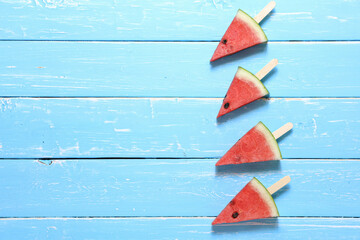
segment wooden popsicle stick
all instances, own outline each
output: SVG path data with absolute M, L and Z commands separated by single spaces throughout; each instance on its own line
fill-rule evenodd
M 276 139 L 280 138 L 283 135 L 289 131 L 293 128 L 293 124 L 290 122 L 287 123 L 272 133 L 275 138 Z
M 254 20 L 258 23 L 259 23 L 273 10 L 276 5 L 275 1 L 272 1 L 264 7 L 254 18 Z
M 269 63 L 262 68 L 259 72 L 254 75 L 260 80 L 266 76 L 278 63 L 278 60 L 276 59 L 272 59 Z
M 284 177 L 278 181 L 268 188 L 267 189 L 271 195 L 273 194 L 289 183 L 291 179 L 290 176 L 286 176 Z

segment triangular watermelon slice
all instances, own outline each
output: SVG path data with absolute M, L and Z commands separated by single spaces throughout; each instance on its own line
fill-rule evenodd
M 243 11 L 239 9 L 235 17 L 222 38 L 215 51 L 210 61 L 214 61 L 225 56 L 227 56 L 242 50 L 258 44 L 267 42 L 267 38 L 265 34 L 262 29 L 257 22 Z
M 271 195 L 268 190 L 264 187 L 260 181 L 255 178 L 253 178 L 230 202 L 222 211 L 216 218 L 212 223 L 212 225 L 220 224 L 225 223 L 232 223 L 257 219 L 264 218 L 275 217 L 279 216 L 278 210 L 274 201 Z
M 269 94 L 268 90 L 266 88 L 260 80 L 254 75 L 248 71 L 240 67 L 239 67 L 230 86 L 226 95 L 224 98 L 222 105 L 217 117 L 218 118 L 230 112 L 247 104 L 256 100 Z
M 260 122 L 249 131 L 239 140 L 235 144 L 216 164 L 216 166 L 233 164 L 237 164 L 255 162 L 274 160 L 281 160 L 282 158 L 280 150 L 277 141 L 273 135 L 265 125 L 261 122 Z

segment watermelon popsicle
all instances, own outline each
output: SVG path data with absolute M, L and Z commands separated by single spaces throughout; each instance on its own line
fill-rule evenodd
M 278 59 L 272 59 L 269 63 L 262 68 L 259 72 L 254 75 L 248 71 L 243 68 L 239 67 L 225 96 L 223 100 L 222 105 L 216 118 L 218 118 L 241 107 L 269 94 L 269 92 L 261 81 L 278 63 Z
M 280 149 L 276 140 L 287 132 L 291 130 L 294 125 L 290 122 L 284 125 L 280 128 L 272 133 L 270 131 L 262 122 L 260 122 L 250 130 L 229 149 L 226 153 L 216 164 L 216 166 L 247 163 L 274 160 L 282 160 Z
M 214 53 L 210 61 L 211 62 L 221 58 L 235 53 L 242 50 L 253 46 L 258 44 L 267 42 L 267 38 L 265 34 L 259 24 L 268 14 L 275 7 L 276 3 L 272 1 L 254 18 L 252 18 L 243 11 L 239 9 L 236 15 L 228 28 L 223 36 Z
M 271 195 L 277 191 L 290 182 L 290 176 L 286 176 L 280 180 L 267 189 L 264 186 L 258 179 L 254 178 L 238 193 L 222 211 L 216 218 L 212 223 L 212 225 L 227 223 L 232 223 L 251 220 L 264 218 L 277 217 L 279 216 L 279 213 L 275 203 Z

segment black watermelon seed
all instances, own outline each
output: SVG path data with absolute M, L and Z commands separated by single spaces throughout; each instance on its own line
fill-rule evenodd
M 226 41 L 228 40 L 224 39 L 222 40 L 223 44 L 226 44 L 228 42 Z
M 237 218 L 239 215 L 239 213 L 238 212 L 234 212 L 232 215 L 233 218 Z
M 229 106 L 229 103 L 225 103 L 224 107 L 226 110 Z

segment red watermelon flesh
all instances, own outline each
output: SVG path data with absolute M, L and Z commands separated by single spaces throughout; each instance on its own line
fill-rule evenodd
M 260 181 L 255 178 L 253 178 L 230 202 L 222 211 L 216 218 L 212 223 L 212 225 L 220 224 L 225 223 L 232 223 L 257 219 L 264 218 L 274 217 L 278 217 L 279 215 L 276 205 L 271 195 L 266 188 L 262 185 Z
M 214 61 L 225 56 L 227 56 L 242 50 L 261 43 L 267 42 L 267 38 L 265 34 L 257 22 L 252 18 L 244 12 L 239 9 L 235 17 L 225 33 L 217 47 L 210 61 Z
M 265 161 L 272 160 L 281 160 L 282 158 L 280 150 L 277 141 L 267 127 L 261 122 L 260 122 L 249 131 L 239 140 L 235 144 L 216 164 L 216 166 L 233 164 L 237 164 L 255 162 Z
M 264 96 L 270 93 L 268 91 L 259 79 L 254 75 L 248 71 L 240 67 L 239 67 L 235 76 L 224 99 L 221 107 L 217 117 L 220 117 L 234 110 L 243 106 Z

